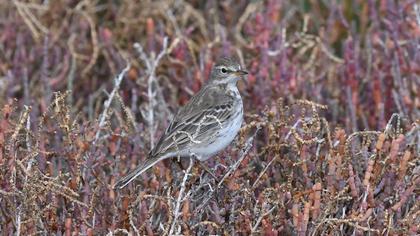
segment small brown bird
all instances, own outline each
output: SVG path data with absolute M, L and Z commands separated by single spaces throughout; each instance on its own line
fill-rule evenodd
M 238 80 L 248 73 L 242 69 L 239 63 L 232 59 L 228 58 L 221 58 L 211 70 L 210 78 L 197 94 L 191 98 L 185 106 L 180 108 L 163 135 L 160 138 L 157 144 L 149 154 L 148 158 L 134 170 L 121 179 L 115 184 L 114 188 L 122 189 L 138 176 L 161 160 L 176 157 L 195 157 L 200 161 L 205 161 L 219 152 L 229 145 L 233 140 L 240 129 L 243 119 L 243 106 L 242 99 L 236 85 Z

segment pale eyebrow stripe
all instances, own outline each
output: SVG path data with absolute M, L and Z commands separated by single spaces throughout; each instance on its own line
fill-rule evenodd
M 220 65 L 222 66 L 218 66 L 214 67 L 217 69 L 221 69 L 224 68 L 228 70 L 229 71 L 234 71 L 237 69 L 226 66 Z

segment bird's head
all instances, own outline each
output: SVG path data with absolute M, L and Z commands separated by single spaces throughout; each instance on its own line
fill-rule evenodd
M 225 84 L 236 83 L 239 79 L 244 78 L 245 75 L 249 73 L 244 70 L 242 70 L 240 64 L 235 60 L 231 58 L 224 57 L 219 60 L 216 63 L 213 67 L 210 76 L 209 83 L 212 84 Z

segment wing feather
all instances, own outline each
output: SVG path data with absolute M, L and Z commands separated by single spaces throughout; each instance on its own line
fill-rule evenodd
M 155 147 L 150 154 L 152 156 L 164 155 L 166 153 L 185 149 L 191 144 L 200 142 L 210 135 L 214 135 L 214 129 L 221 127 L 226 119 L 230 119 L 235 99 L 224 92 L 221 92 L 220 88 L 212 87 L 205 87 L 184 106 L 177 113 L 165 132 L 160 139 Z

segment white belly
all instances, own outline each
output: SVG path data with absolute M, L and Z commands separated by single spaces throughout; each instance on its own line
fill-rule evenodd
M 205 161 L 225 148 L 233 141 L 240 129 L 242 123 L 243 117 L 242 110 L 241 113 L 234 118 L 230 124 L 223 127 L 218 133 L 218 138 L 216 138 L 214 142 L 208 145 L 194 148 L 190 150 L 197 155 L 199 161 Z
M 211 143 L 207 145 L 200 145 L 192 149 L 191 151 L 196 154 L 198 160 L 203 161 L 208 159 L 216 154 L 220 151 L 227 147 L 234 139 L 239 131 L 243 120 L 243 106 L 241 98 L 238 90 L 236 85 L 231 85 L 229 89 L 233 94 L 239 98 L 238 104 L 236 104 L 237 108 L 233 108 L 239 110 L 239 112 L 233 116 L 231 121 L 223 125 L 219 132 L 216 134 L 217 138 Z

